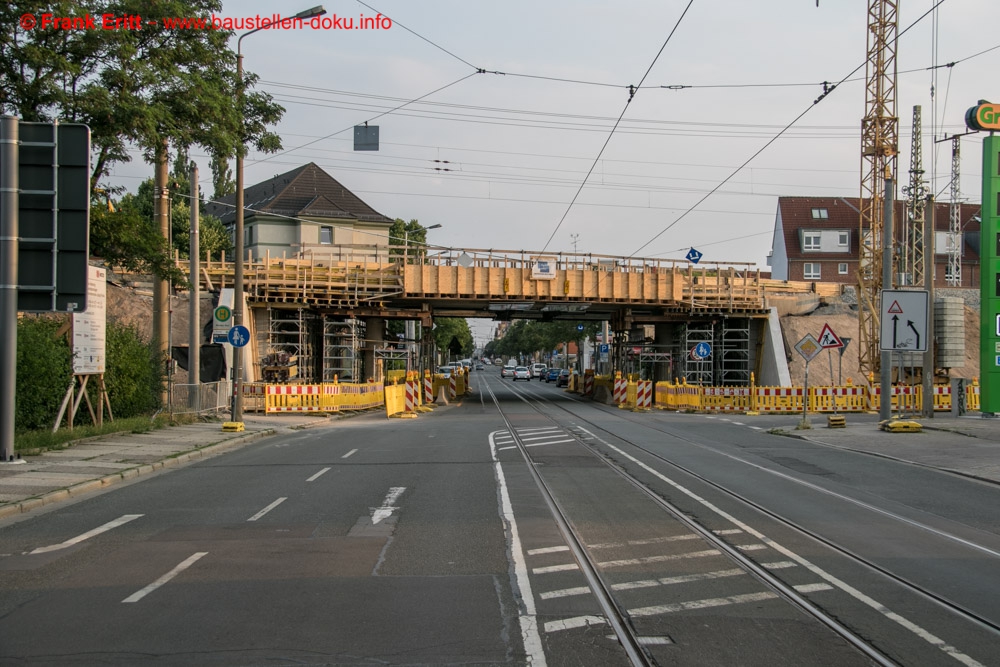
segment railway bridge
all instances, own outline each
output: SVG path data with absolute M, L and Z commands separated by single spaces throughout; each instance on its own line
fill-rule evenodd
M 684 261 L 577 253 L 547 253 L 485 249 L 449 249 L 439 252 L 410 249 L 410 254 L 382 261 L 366 261 L 362 249 L 352 248 L 349 255 L 308 253 L 291 258 L 263 256 L 244 263 L 245 320 L 253 338 L 246 361 L 248 380 L 324 382 L 335 379 L 354 380 L 378 376 L 378 360 L 407 356 L 399 342 L 385 339 L 386 319 L 419 321 L 425 334 L 422 340 L 405 341 L 428 353 L 432 317 L 593 321 L 609 321 L 612 369 L 630 370 L 644 365 L 652 380 L 685 377 L 692 383 L 748 385 L 750 373 L 767 374 L 769 317 L 768 284 L 753 265 L 744 263 L 694 264 Z M 203 288 L 225 294 L 233 285 L 234 261 L 202 259 L 199 277 Z M 695 358 L 687 352 L 704 341 L 714 350 L 707 358 Z

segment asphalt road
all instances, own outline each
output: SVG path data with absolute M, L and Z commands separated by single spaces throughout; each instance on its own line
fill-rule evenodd
M 365 416 L 259 442 L 0 527 L 0 664 L 276 665 L 295 664 L 627 664 L 512 436 L 513 428 L 608 579 L 658 664 L 870 664 L 857 650 L 701 540 L 676 519 L 665 515 L 579 444 L 585 442 L 639 478 L 649 489 L 774 573 L 901 665 L 996 664 L 997 632 L 956 613 L 929 593 L 1000 624 L 1000 527 L 998 486 L 769 433 L 792 425 L 796 418 L 776 416 L 751 422 L 672 413 L 634 414 L 581 401 L 551 384 L 503 380 L 492 370 L 472 374 L 477 394 L 414 421 Z M 901 576 L 925 592 L 902 586 L 888 575 Z M 507 422 L 491 401 L 500 400 Z

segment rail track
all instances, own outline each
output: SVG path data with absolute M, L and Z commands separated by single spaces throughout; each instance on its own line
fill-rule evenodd
M 662 664 L 678 660 L 670 636 L 676 621 L 648 622 L 660 609 L 665 616 L 686 611 L 668 584 L 658 588 L 662 601 L 647 593 L 639 607 L 631 594 L 649 581 L 676 582 L 712 581 L 711 596 L 686 605 L 689 611 L 715 604 L 731 608 L 745 601 L 764 606 L 784 605 L 786 611 L 763 610 L 762 615 L 802 614 L 811 619 L 814 628 L 800 639 L 806 643 L 817 641 L 815 633 L 830 632 L 854 652 L 856 664 L 912 664 L 922 645 L 935 651 L 924 655 L 919 664 L 988 664 L 934 633 L 939 630 L 970 639 L 972 647 L 1000 640 L 1000 627 L 993 620 L 866 557 L 659 453 L 622 430 L 600 423 L 610 417 L 743 466 L 761 466 L 642 416 L 591 404 L 580 405 L 529 387 L 509 387 L 521 403 L 502 400 L 488 381 L 481 384 L 507 427 L 500 440 L 523 460 L 609 628 L 633 665 Z M 854 503 L 860 511 L 881 513 L 882 518 L 991 558 L 1000 557 L 1000 552 L 934 527 L 842 495 L 837 502 Z M 663 553 L 602 561 L 600 550 L 609 546 L 595 525 L 600 519 L 630 526 L 618 547 L 627 550 L 629 545 L 663 545 Z M 946 616 L 951 622 L 921 626 L 865 592 L 872 588 L 898 605 L 903 595 L 910 610 L 914 598 L 935 611 L 919 613 L 922 618 Z M 690 553 L 728 559 L 735 567 L 696 572 L 674 566 Z M 624 510 L 619 516 L 610 505 L 596 510 L 597 496 L 612 494 Z M 831 491 L 784 474 L 785 481 L 822 495 Z M 582 469 L 591 488 L 593 498 L 569 480 Z M 845 653 L 833 653 L 826 659 L 815 659 L 809 664 L 844 664 Z M 872 622 L 892 628 L 882 637 L 872 637 Z M 856 586 L 839 573 L 862 570 Z M 795 648 L 784 654 L 784 664 L 796 664 Z M 815 563 L 836 561 L 837 575 Z M 831 591 L 838 594 L 832 604 L 816 602 Z M 627 577 L 617 568 L 625 560 L 633 564 Z M 850 614 L 860 609 L 864 620 L 854 623 Z M 720 591 L 720 581 L 732 582 L 732 590 Z M 899 649 L 901 638 L 910 642 L 908 649 Z M 540 437 L 544 433 L 558 434 L 557 439 Z M 635 526 L 637 515 L 646 526 Z M 746 581 L 756 582 L 749 593 Z M 965 628 L 955 634 L 953 625 Z

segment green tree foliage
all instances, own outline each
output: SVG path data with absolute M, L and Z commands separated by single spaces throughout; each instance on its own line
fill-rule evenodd
M 52 428 L 62 401 L 72 381 L 72 350 L 66 335 L 58 335 L 63 324 L 62 319 L 25 317 L 18 321 L 17 336 L 17 369 L 15 407 L 15 430 L 20 433 L 27 431 Z M 154 351 L 134 327 L 120 323 L 111 317 L 106 325 L 106 349 L 105 382 L 114 418 L 125 418 L 150 414 L 159 407 L 159 392 L 163 376 Z M 88 382 L 88 391 L 93 406 L 98 406 L 97 382 Z M 82 409 L 75 419 L 76 423 L 89 422 L 89 413 Z
M 21 432 L 52 427 L 60 405 L 72 379 L 71 359 L 73 354 L 64 336 L 56 336 L 61 324 L 58 320 L 26 317 L 17 320 L 17 369 L 15 399 L 15 431 Z
M 539 322 L 527 320 L 518 320 L 511 325 L 501 339 L 492 342 L 486 347 L 495 355 L 501 355 L 506 357 L 521 356 L 533 357 L 538 353 L 547 353 L 570 341 L 575 341 L 578 345 L 588 336 L 593 339 L 600 328 L 600 322 L 559 321 L 551 322 Z M 582 331 L 577 328 L 581 324 L 585 325 Z
M 453 339 L 457 339 L 461 346 L 461 350 L 457 355 L 453 354 L 452 358 L 463 358 L 470 357 L 474 350 L 474 341 L 472 333 L 467 321 L 463 318 L 435 318 L 433 332 L 435 343 L 439 351 L 446 356 L 449 354 L 449 347 Z
M 106 330 L 106 364 L 105 383 L 115 418 L 125 418 L 149 414 L 159 407 L 160 388 L 163 380 L 163 364 L 158 359 L 155 351 L 149 343 L 144 342 L 138 330 L 133 326 L 109 318 Z
M 390 228 L 389 233 L 390 257 L 402 257 L 405 252 L 409 258 L 417 257 L 425 251 L 427 230 L 415 219 L 405 222 L 397 217 Z

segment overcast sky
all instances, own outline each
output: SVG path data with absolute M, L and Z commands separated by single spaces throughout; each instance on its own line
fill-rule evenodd
M 864 114 L 867 0 L 731 0 L 567 1 L 371 0 L 368 7 L 356 1 L 325 0 L 326 19 L 389 16 L 393 26 L 378 30 L 268 30 L 244 39 L 245 68 L 260 75 L 260 85 L 288 110 L 278 128 L 286 151 L 273 156 L 250 155 L 246 163 L 247 186 L 313 160 L 382 214 L 443 226 L 428 233 L 430 242 L 451 247 L 567 251 L 682 259 L 692 245 L 704 253 L 704 261 L 751 262 L 766 270 L 778 196 L 859 196 L 860 122 Z M 1000 98 L 995 62 L 1000 58 L 1000 4 L 983 0 L 946 0 L 938 6 L 936 31 L 931 0 L 900 0 L 899 31 L 898 53 L 899 179 L 908 182 L 913 105 L 923 106 L 923 162 L 940 200 L 949 198 L 951 142 L 935 145 L 933 139 L 964 131 L 964 111 L 981 99 Z M 980 200 L 981 135 L 963 138 L 961 188 L 966 201 Z M 318 2 L 225 1 L 224 17 L 295 13 Z M 354 152 L 352 127 L 367 120 L 381 128 L 379 152 Z M 131 189 L 151 169 L 136 163 L 118 168 L 116 175 Z M 824 83 L 847 80 L 818 104 Z M 936 94 L 931 95 L 934 63 L 956 65 L 937 69 Z M 210 188 L 208 161 L 195 155 Z M 629 88 L 645 78 L 629 104 Z M 806 111 L 779 139 L 775 136 Z

